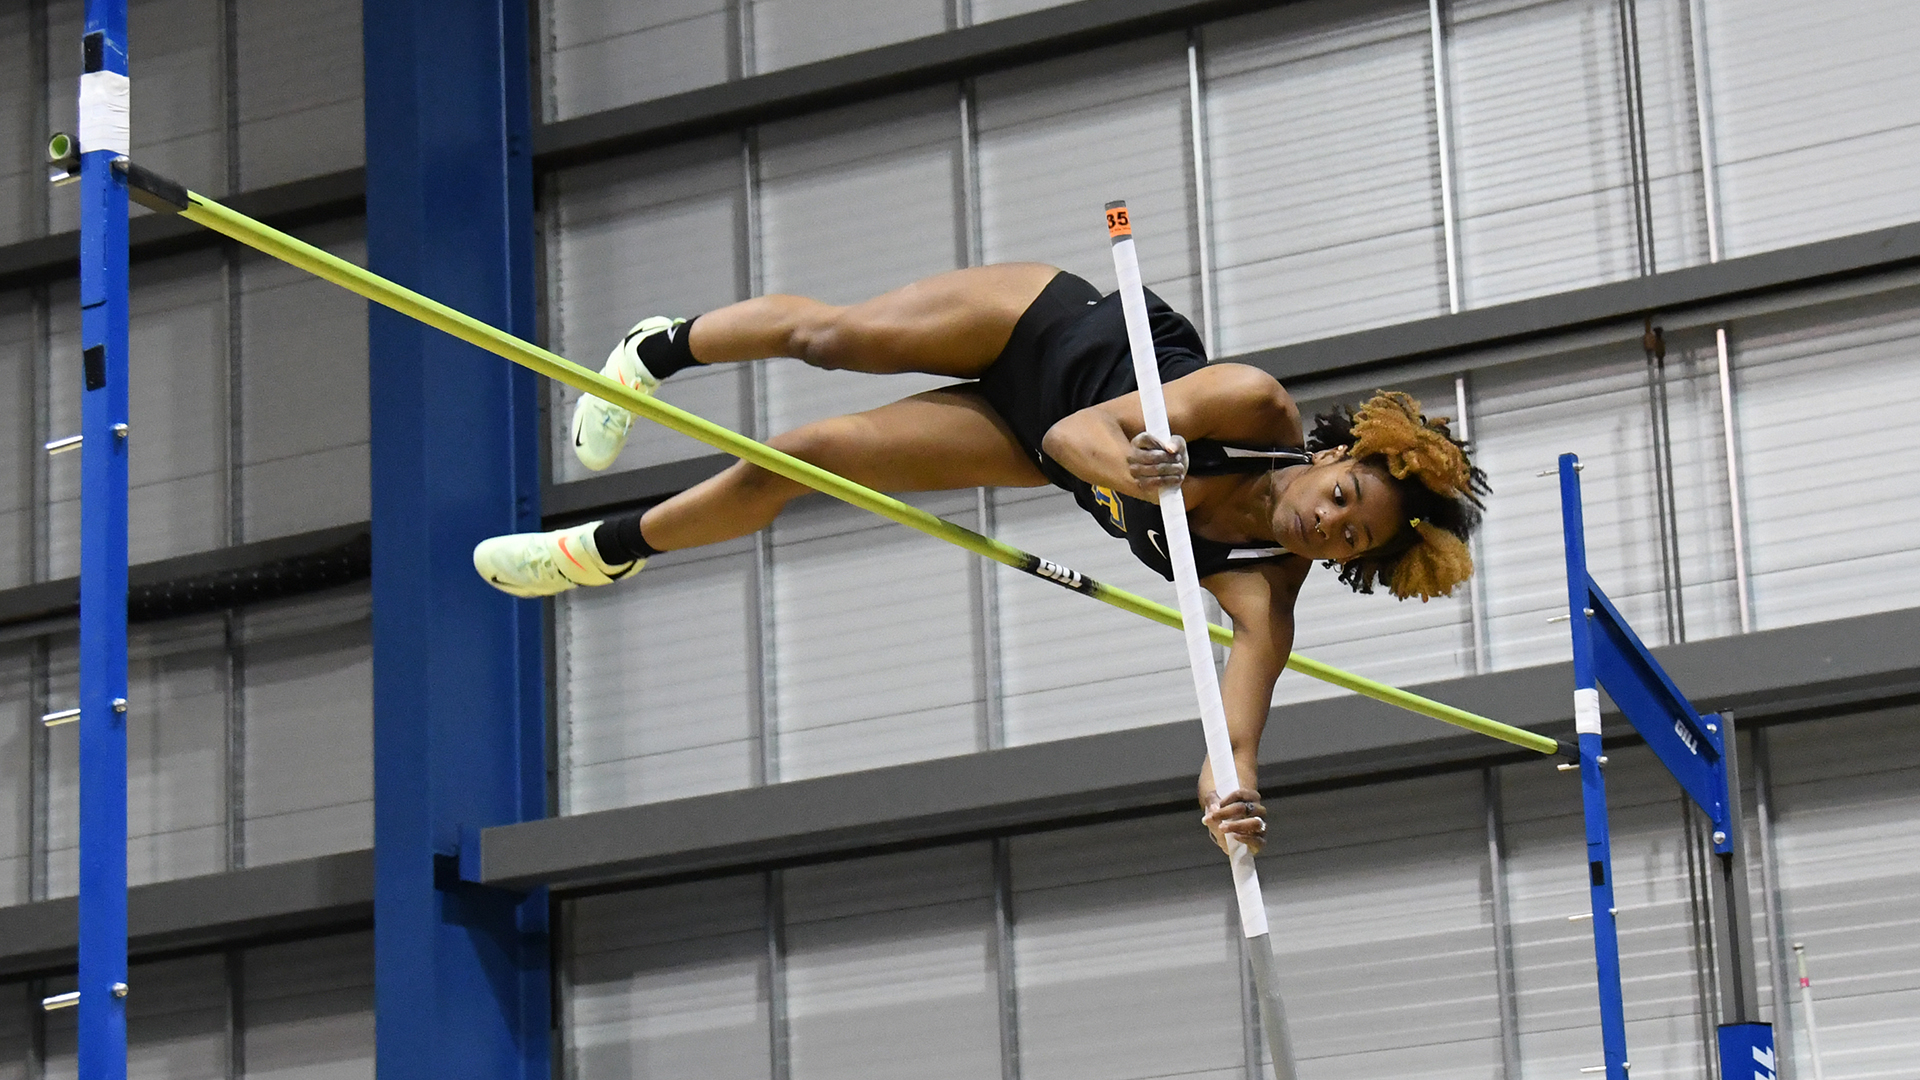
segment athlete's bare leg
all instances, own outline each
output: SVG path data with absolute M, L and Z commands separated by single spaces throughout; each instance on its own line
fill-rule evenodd
M 921 492 L 985 486 L 1027 487 L 1044 485 L 1047 481 L 1022 450 L 1007 425 L 975 391 L 955 388 L 931 390 L 867 412 L 818 421 L 771 439 L 770 445 L 869 487 L 888 492 Z M 742 461 L 724 472 L 648 510 L 641 521 L 646 542 L 660 550 L 673 550 L 715 543 L 752 533 L 770 524 L 787 503 L 811 489 Z
M 696 360 L 710 364 L 776 357 L 794 357 L 816 367 L 886 374 L 914 371 L 963 378 L 977 378 L 1003 350 L 1018 319 L 1059 270 L 1038 263 L 1007 263 L 943 273 L 851 306 L 834 306 L 799 296 L 773 295 L 759 297 L 705 313 L 693 324 L 690 348 Z

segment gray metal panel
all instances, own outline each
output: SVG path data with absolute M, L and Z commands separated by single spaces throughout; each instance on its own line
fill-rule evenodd
M 569 1075 L 622 1080 L 699 1076 L 723 1080 L 769 1080 L 769 1006 L 764 891 L 756 874 L 567 901 L 562 910 L 565 1009 L 564 1048 Z
M 1641 274 L 1636 253 L 1635 218 L 1618 11 L 1612 0 L 1461 0 L 1453 4 L 1450 53 L 1465 302 L 1477 307 Z M 1641 62 L 1646 77 L 1650 170 L 1662 185 L 1656 213 L 1679 215 L 1660 223 L 1660 265 L 1670 268 L 1705 259 L 1703 202 L 1682 193 L 1699 190 L 1691 118 L 1692 91 L 1685 81 L 1687 44 L 1672 16 L 1654 18 L 1653 10 L 1678 11 L 1682 5 L 1641 5 L 1650 14 L 1640 20 Z
M 1805 944 L 1817 1010 L 1823 1066 L 1829 1076 L 1898 1071 L 1920 1045 L 1909 1022 L 1920 1009 L 1920 844 L 1920 710 L 1909 706 L 1771 734 L 1785 940 Z M 1813 1076 L 1804 1041 L 1806 1018 L 1799 1014 L 1794 1025 L 1804 1040 L 1795 1049 L 1802 1077 Z
M 762 73 L 939 33 L 948 29 L 948 0 L 751 0 L 746 6 L 751 15 L 755 56 L 753 70 Z
M 127 732 L 129 745 L 129 878 L 134 884 L 214 873 L 225 868 L 227 794 L 225 789 L 226 691 L 226 645 L 224 620 L 214 617 L 136 628 L 130 643 Z M 71 740 L 78 733 L 71 727 L 53 733 L 56 740 Z
M 247 951 L 242 962 L 242 1034 L 247 1076 L 311 1080 L 372 1080 L 374 1075 L 373 942 L 371 931 L 261 947 Z
M 368 924 L 372 918 L 373 860 L 371 849 L 233 872 L 138 886 L 129 891 L 129 928 L 134 955 L 203 948 L 265 936 Z M 0 908 L 0 974 L 8 975 L 73 969 L 77 938 L 77 903 L 71 898 Z
M 358 166 L 365 161 L 361 5 L 353 0 L 252 0 L 237 7 L 239 43 L 239 131 L 242 187 L 252 189 Z
M 34 1057 L 34 1043 L 31 1020 L 33 1008 L 37 1008 L 39 995 L 34 993 L 37 988 L 27 983 L 0 984 L 0 1080 L 40 1080 Z
M 1735 358 L 1735 396 L 1757 625 L 1769 627 L 1920 604 L 1920 545 L 1914 526 L 1920 519 L 1920 479 L 1909 468 L 1877 471 L 1871 496 L 1848 508 L 1845 527 L 1809 534 L 1809 525 L 1833 513 L 1833 488 L 1809 466 L 1809 455 L 1833 438 L 1834 417 L 1845 417 L 1847 452 L 1861 460 L 1911 460 L 1915 410 L 1920 404 L 1920 290 L 1737 322 L 1729 331 Z
M 21 290 L 0 294 L 0 589 L 24 585 L 33 578 L 32 552 L 34 527 L 33 485 L 36 426 L 34 391 L 39 351 L 35 303 L 28 291 Z
M 1013 950 L 1018 999 L 1022 1080 L 1058 1080 L 1086 1076 L 1128 1080 L 1173 1076 L 1223 1080 L 1241 1075 L 1241 1013 L 1232 995 L 1239 984 L 1238 930 L 1228 872 L 1191 812 L 1015 837 L 1010 843 L 1013 890 Z
M 820 856 L 891 843 L 918 842 L 1061 822 L 1075 816 L 1187 802 L 1191 797 L 1203 745 L 1191 720 L 654 805 L 489 829 L 484 832 L 484 878 L 500 885 L 630 880 Z M 1920 635 L 1920 609 L 1658 648 L 1655 655 L 1702 708 L 1730 708 L 1755 721 L 1920 691 L 1920 669 L 1906 644 Z M 1263 783 L 1270 791 L 1358 778 L 1402 768 L 1429 768 L 1529 755 L 1372 701 L 1349 696 L 1273 710 L 1263 753 Z M 1571 665 L 1560 663 L 1415 687 L 1415 691 L 1512 723 L 1564 734 L 1571 720 Z
M 764 127 L 758 133 L 763 291 L 804 295 L 832 304 L 853 304 L 959 265 L 956 185 L 960 170 L 960 121 L 952 88 L 939 88 Z M 785 358 L 767 363 L 765 410 L 771 432 L 788 430 L 811 421 L 875 407 L 954 380 L 926 375 L 877 375 L 814 369 Z
M 1204 28 L 1209 162 L 1221 327 L 1216 340 L 1223 356 L 1438 314 L 1447 308 L 1445 253 L 1440 213 L 1427 20 L 1424 8 L 1402 4 L 1305 3 Z
M 0 905 L 20 904 L 29 896 L 32 798 L 32 734 L 39 719 L 34 713 L 31 651 L 26 645 L 0 645 Z M 0 1018 L 7 1010 L 0 1004 Z
M 366 520 L 369 516 L 367 357 L 367 304 L 359 298 L 299 270 L 263 257 L 249 257 L 242 263 L 240 307 L 242 338 L 242 457 L 241 461 L 242 535 L 251 541 Z M 349 219 L 304 231 L 303 238 L 352 261 L 364 262 L 363 220 Z
M 1586 878 L 1578 872 L 1586 851 L 1576 777 L 1540 765 L 1516 765 L 1503 770 L 1509 885 L 1522 1056 L 1529 1073 L 1570 1076 L 1600 1060 L 1590 920 L 1569 917 L 1589 911 Z M 1672 1076 L 1705 1076 L 1697 1011 L 1699 1003 L 1679 794 L 1664 769 L 1644 747 L 1610 748 L 1607 781 L 1623 979 L 1627 987 L 1627 1039 L 1635 1069 Z
M 542 45 L 542 61 L 547 84 L 543 95 L 548 119 L 566 119 L 727 81 L 735 50 L 733 0 L 673 0 L 645 4 L 625 3 L 614 0 L 553 0 L 540 6 L 546 31 Z
M 31 7 L 17 3 L 0 10 L 0 147 L 7 148 L 0 158 L 0 244 L 11 244 L 39 233 L 42 227 L 31 187 L 45 182 L 40 166 L 44 150 L 44 121 L 39 114 Z
M 143 265 L 134 272 L 131 348 L 140 359 L 130 370 L 130 561 L 147 562 L 221 546 L 225 535 L 226 495 L 225 345 L 227 330 L 227 303 L 219 254 L 206 251 Z M 54 398 L 68 398 L 77 411 L 80 381 L 78 348 L 54 350 Z
M 748 634 L 754 621 L 751 543 L 734 543 L 655 557 L 633 584 L 571 593 L 556 606 L 556 677 L 561 741 L 562 812 L 570 814 L 731 790 L 752 784 L 759 747 L 753 709 Z
M 546 126 L 536 134 L 536 153 L 554 163 L 600 158 L 667 140 L 707 134 L 958 79 L 1105 44 L 1126 41 L 1271 4 L 1274 0 L 1081 0 L 962 30 L 934 35 L 606 111 Z
M 797 1080 L 883 1080 L 904 1075 L 949 1080 L 1000 1078 L 998 995 L 995 985 L 993 888 L 988 845 L 976 843 L 799 868 L 784 871 L 785 977 L 791 1076 Z
M 1912 63 L 1910 44 L 1920 36 L 1920 8 L 1900 0 L 1862 0 L 1844 5 L 1808 6 L 1788 0 L 1707 0 L 1704 33 L 1709 60 L 1716 155 L 1726 251 L 1743 254 L 1920 219 L 1920 199 L 1909 180 L 1920 167 L 1920 68 Z
M 1546 620 L 1566 612 L 1567 597 L 1558 483 L 1537 474 L 1554 468 L 1559 453 L 1576 451 L 1582 458 L 1589 564 L 1596 579 L 1650 643 L 1666 643 L 1653 467 L 1652 433 L 1643 356 L 1637 345 L 1598 349 L 1521 363 L 1476 374 L 1477 408 L 1473 426 L 1477 463 L 1495 479 L 1481 539 L 1492 665 L 1500 669 L 1552 661 L 1567 655 L 1567 628 Z
M 738 300 L 737 236 L 741 228 L 743 172 L 738 138 L 725 137 L 613 162 L 563 171 L 554 177 L 551 231 L 547 237 L 548 339 L 555 350 L 595 370 L 631 326 L 649 315 L 689 317 Z M 663 389 L 662 398 L 730 428 L 740 429 L 743 367 L 696 368 L 679 374 Z M 709 447 L 643 421 L 633 428 L 625 457 L 616 470 L 710 455 Z M 572 454 L 569 424 L 577 391 L 554 384 L 550 393 L 554 479 L 564 482 L 593 476 Z
M 1031 261 L 1051 263 L 1085 277 L 1106 292 L 1116 287 L 1101 215 L 1105 202 L 1125 198 L 1134 215 L 1144 282 L 1177 310 L 1192 310 L 1198 297 L 1185 38 L 1167 35 L 979 78 L 976 88 L 982 243 L 986 262 Z
M 246 723 L 245 804 L 246 863 L 256 865 L 359 849 L 370 844 L 372 824 L 372 714 L 370 600 L 363 585 L 323 596 L 262 606 L 248 613 L 242 655 Z
M 1269 800 L 1275 827 L 1259 861 L 1294 1051 L 1320 1076 L 1353 1078 L 1492 1076 L 1500 1059 L 1492 906 L 1485 892 L 1487 861 L 1481 778 L 1466 772 Z M 1174 820 L 1188 845 L 1202 845 L 1185 814 Z M 1224 892 L 1226 874 L 1216 858 L 1214 888 Z
M 128 38 L 135 43 L 132 61 L 132 155 L 137 161 L 192 188 L 215 197 L 226 193 L 224 80 L 221 76 L 223 31 L 221 0 L 144 0 L 128 6 Z M 72 52 L 80 31 L 77 26 L 68 34 L 52 33 L 49 46 L 56 51 Z M 58 86 L 57 95 L 72 96 L 75 83 Z M 136 216 L 150 213 L 138 208 Z
M 133 966 L 128 973 L 127 1023 L 128 1031 L 128 1077 L 132 1080 L 228 1080 L 228 995 L 224 957 L 214 955 L 182 958 Z
M 968 553 L 836 502 L 814 500 L 791 508 L 773 525 L 772 605 L 775 641 L 779 779 L 790 780 L 976 751 L 976 650 L 964 630 L 971 622 Z M 975 525 L 972 491 L 910 496 L 909 501 L 931 512 Z

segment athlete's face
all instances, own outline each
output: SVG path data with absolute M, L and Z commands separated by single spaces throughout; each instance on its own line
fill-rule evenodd
M 1311 464 L 1282 478 L 1285 484 L 1275 499 L 1272 523 L 1275 538 L 1292 553 L 1316 560 L 1345 562 L 1389 542 L 1408 523 L 1402 499 L 1396 487 L 1376 468 L 1354 462 L 1343 448 L 1316 453 Z

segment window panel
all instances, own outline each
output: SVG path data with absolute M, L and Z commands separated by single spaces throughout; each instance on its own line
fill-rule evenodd
M 374 992 L 373 935 L 368 932 L 298 941 L 248 950 L 243 959 L 243 1052 L 248 1080 L 372 1080 L 374 1073 Z
M 768 944 L 764 877 L 755 874 L 588 897 L 566 902 L 563 925 L 566 936 L 564 1045 L 570 1075 L 618 1080 L 694 1076 L 723 1080 L 771 1080 Z
M 548 235 L 548 336 L 555 350 L 594 369 L 633 324 L 653 314 L 689 317 L 739 300 L 744 275 L 740 263 L 745 172 L 738 139 L 728 136 L 562 172 L 553 180 L 552 228 Z M 736 431 L 743 427 L 743 365 L 694 368 L 676 375 L 661 391 L 661 398 Z M 711 447 L 644 420 L 635 423 L 622 460 L 613 468 L 626 469 L 713 454 Z M 554 480 L 569 481 L 593 475 L 573 455 L 569 425 L 578 391 L 554 383 L 550 392 Z
M 249 190 L 359 166 L 365 161 L 361 5 L 353 0 L 253 0 L 238 7 L 240 156 L 242 187 Z
M 853 304 L 960 265 L 957 198 L 960 164 L 960 125 L 954 89 L 940 88 L 765 127 L 760 131 L 760 214 L 765 292 L 799 294 L 833 304 Z M 795 360 L 774 360 L 766 366 L 766 413 L 771 431 L 785 431 L 814 420 L 876 407 L 955 380 L 929 375 L 877 375 L 811 368 Z
M 1920 362 L 1914 351 L 1920 336 L 1920 291 L 1907 291 L 1739 322 L 1728 332 L 1735 352 L 1735 394 L 1756 627 L 1767 628 L 1920 605 L 1920 479 L 1909 468 L 1874 469 L 1871 492 L 1837 497 L 1835 471 L 1810 464 L 1818 446 L 1835 438 L 1835 419 L 1844 417 L 1847 456 L 1865 462 L 1910 460 L 1915 409 L 1920 403 Z M 1844 507 L 1844 526 L 1823 527 L 1839 505 Z
M 756 73 L 772 71 L 933 34 L 948 30 L 948 0 L 745 0 L 752 18 Z
M 1500 1038 L 1491 904 L 1485 893 L 1487 847 L 1480 777 L 1472 772 L 1287 798 L 1271 805 L 1277 826 L 1262 855 L 1262 876 L 1295 1055 L 1316 1075 L 1333 1077 L 1484 1078 L 1499 1070 Z M 1216 859 L 1214 888 L 1225 898 L 1232 882 Z M 1188 824 L 1187 844 L 1206 844 L 1197 826 Z
M 1240 984 L 1239 934 L 1230 874 L 1192 814 L 1182 813 L 1013 838 L 1010 842 L 1014 895 L 1014 949 L 1023 1080 L 1064 1080 L 1089 1076 L 1125 1080 L 1176 1076 L 1220 1080 L 1243 1076 L 1243 1030 L 1235 990 Z
M 543 55 L 547 80 L 547 114 L 550 119 L 564 119 L 657 98 L 728 80 L 737 34 L 729 0 L 673 0 L 644 4 L 623 3 L 616 0 L 550 0 L 542 5 L 547 33 Z
M 855 509 L 821 498 L 791 505 L 772 528 L 775 668 L 777 672 L 778 780 L 789 780 L 980 750 L 977 662 L 972 626 L 970 553 Z M 933 513 L 974 525 L 974 493 L 968 491 L 909 497 L 909 501 Z
M 1005 742 L 1016 745 L 1193 718 L 1198 714 L 1179 633 L 997 565 Z M 1138 562 L 1124 542 L 1110 537 L 1075 504 L 1070 493 L 1049 488 L 996 492 L 996 536 L 1013 546 L 1165 604 L 1173 602 L 1173 586 Z
M 1739 255 L 1920 220 L 1920 197 L 1911 181 L 1920 163 L 1920 68 L 1913 64 L 1909 44 L 1920 36 L 1920 7 L 1898 0 L 1873 0 L 1809 7 L 1786 0 L 1706 0 L 1704 33 L 1710 75 L 1717 179 L 1727 255 Z
M 35 513 L 33 481 L 39 451 L 34 389 L 40 360 L 36 306 L 31 293 L 21 290 L 0 294 L 0 589 L 25 584 L 33 579 L 33 542 Z
M 1468 306 L 1482 306 L 1639 275 L 1618 5 L 1606 0 L 1463 0 L 1453 5 L 1449 54 L 1464 300 Z M 1697 144 L 1691 121 L 1692 98 L 1684 78 L 1687 47 L 1676 5 L 1641 5 L 1640 49 L 1645 85 L 1650 171 L 1658 188 L 1655 253 L 1658 269 L 1702 261 L 1704 224 L 1699 200 L 1685 193 L 1699 190 Z
M 976 83 L 982 239 L 986 262 L 1031 261 L 1050 263 L 1084 277 L 1107 293 L 1117 288 L 1101 211 L 1106 202 L 1124 197 L 1134 215 L 1144 282 L 1177 310 L 1196 313 L 1198 297 L 1187 70 L 1183 37 L 1169 35 L 981 77 Z
M 1920 1009 L 1920 843 L 1920 710 L 1903 708 L 1774 729 L 1769 732 L 1785 940 L 1804 944 L 1817 1004 L 1822 1065 L 1829 1076 L 1897 1075 L 1920 1047 L 1910 1022 Z M 1803 1043 L 1794 1049 L 1802 1076 L 1811 1075 L 1804 1019 L 1796 1016 L 1795 1031 Z
M 1685 840 L 1678 787 L 1648 750 L 1634 747 L 1611 750 L 1606 778 L 1628 1044 L 1636 1073 L 1703 1078 L 1709 1075 L 1701 1038 L 1701 960 L 1692 953 L 1695 930 L 1687 883 Z M 1503 768 L 1507 869 L 1522 1057 L 1529 1075 L 1570 1075 L 1601 1060 L 1591 923 L 1575 916 L 1590 912 L 1583 819 L 1577 792 L 1567 777 L 1535 765 Z
M 971 844 L 788 870 L 783 873 L 786 955 L 785 969 L 791 1073 L 795 1080 L 915 1077 L 989 1080 L 1001 1076 L 993 886 L 987 845 Z
M 245 862 L 251 866 L 366 848 L 372 844 L 372 714 L 370 598 L 364 586 L 248 609 L 245 617 L 242 660 L 246 725 L 245 793 Z
M 752 636 L 756 620 L 753 544 L 747 540 L 653 558 L 636 581 L 614 588 L 572 592 L 557 603 L 560 712 L 564 725 L 565 813 L 575 813 L 742 788 L 752 784 L 760 752 Z
M 1208 146 L 1220 328 L 1216 341 L 1223 356 L 1446 312 L 1447 291 L 1427 17 L 1424 6 L 1299 4 L 1206 27 L 1204 41 Z
M 369 519 L 367 302 L 342 289 L 275 260 L 249 256 L 242 267 L 240 293 L 242 344 L 241 431 L 243 447 L 240 464 L 242 536 L 250 542 Z M 364 221 L 355 219 L 314 228 L 302 237 L 356 264 L 365 265 Z

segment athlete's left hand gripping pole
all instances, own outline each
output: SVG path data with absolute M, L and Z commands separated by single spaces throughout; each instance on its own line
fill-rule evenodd
M 130 151 L 130 87 L 127 76 L 126 0 L 88 0 L 79 96 L 82 371 L 82 480 L 80 616 L 78 1075 L 86 1080 L 125 1080 L 127 1073 L 127 771 L 128 339 L 129 335 L 128 188 L 113 163 Z
M 1216 791 L 1223 798 L 1241 786 L 1217 676 L 1181 489 L 1176 485 L 1159 495 L 1170 559 L 1172 564 L 1190 667 Z M 1127 205 L 1121 201 L 1106 204 L 1107 222 L 1128 336 L 1147 432 L 1165 445 L 1171 434 Z M 1241 922 L 1256 983 L 1262 1024 L 1276 1080 L 1294 1080 L 1296 1074 L 1274 966 L 1267 916 L 1252 851 L 1238 840 L 1228 840 Z

